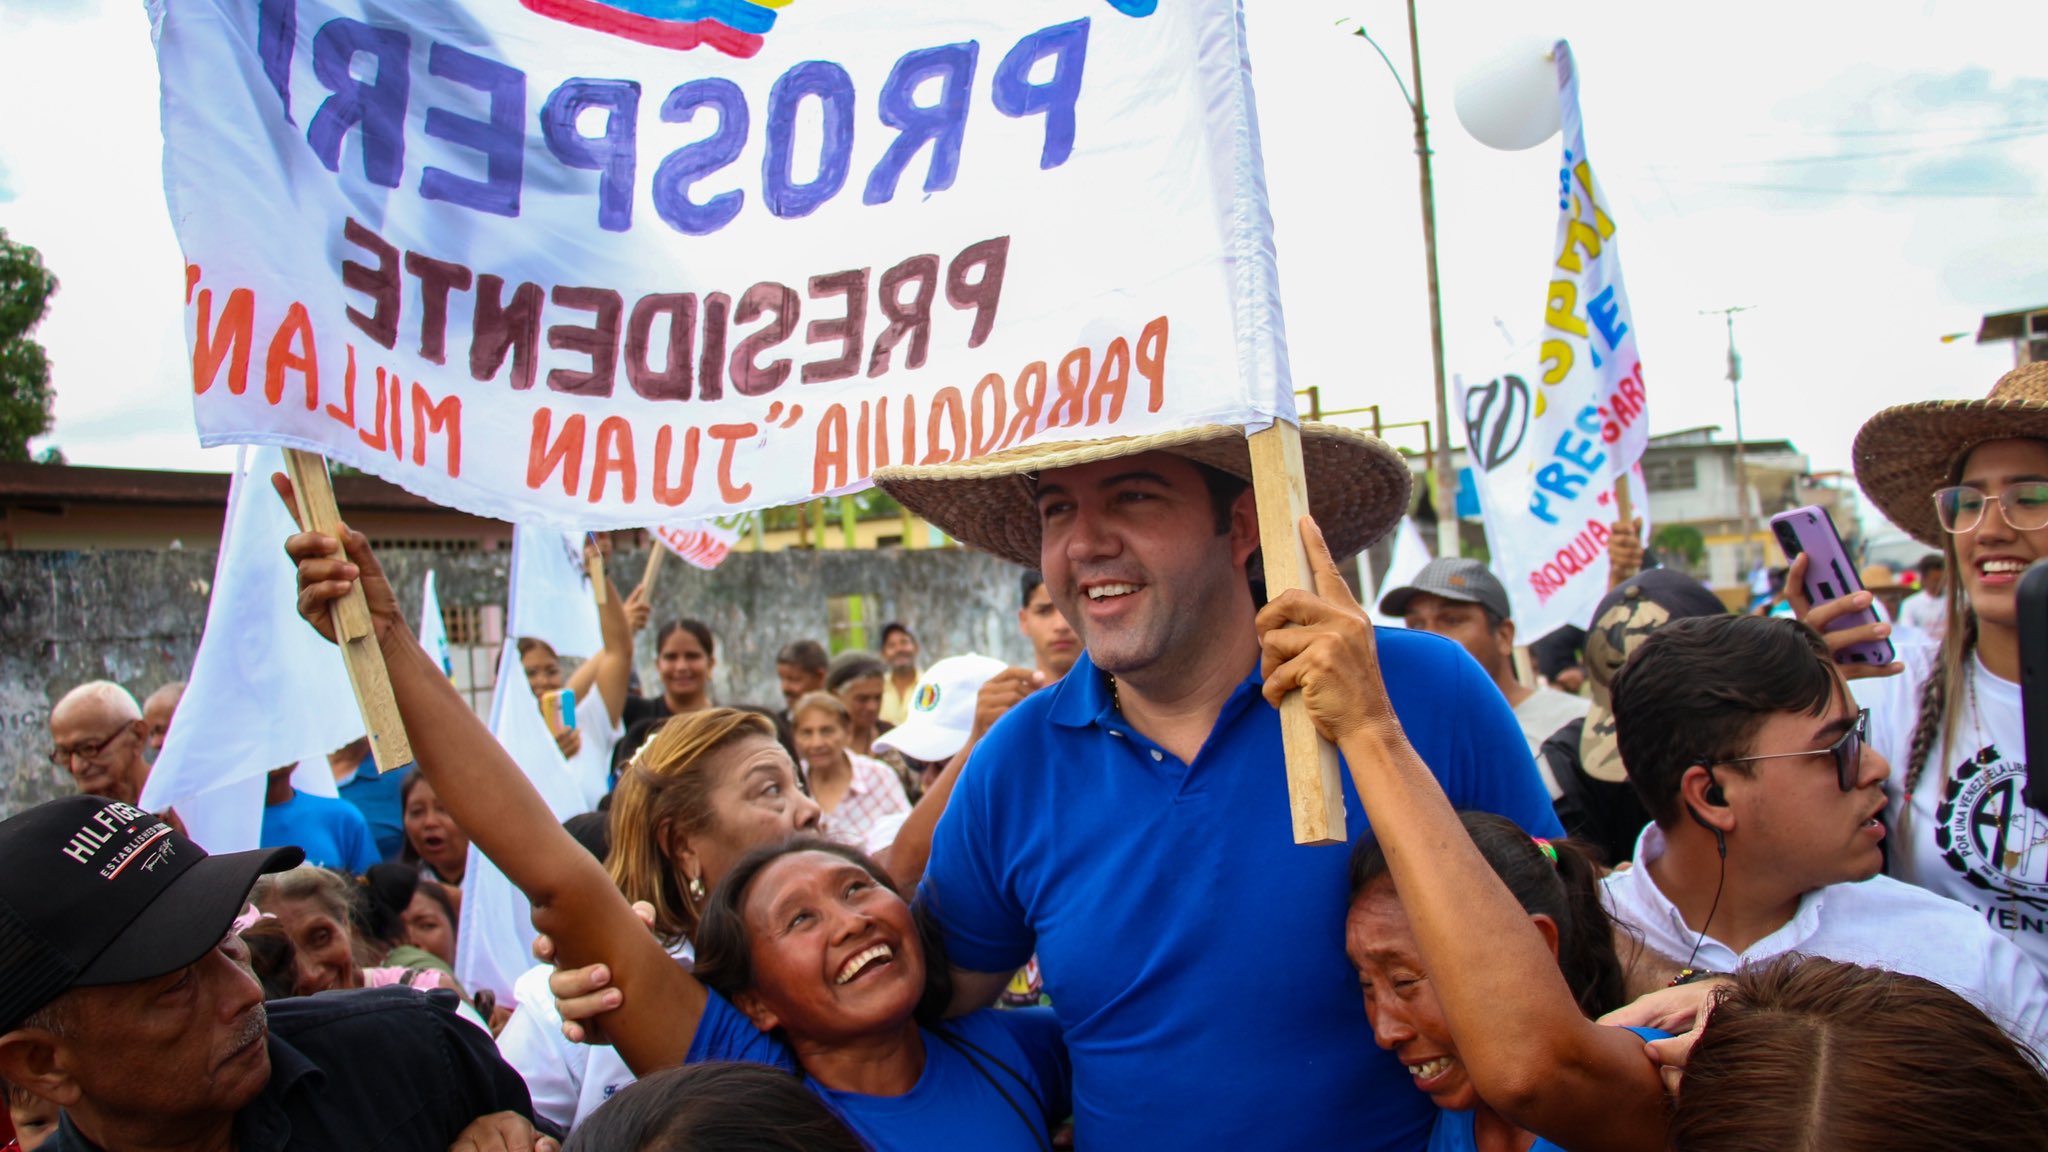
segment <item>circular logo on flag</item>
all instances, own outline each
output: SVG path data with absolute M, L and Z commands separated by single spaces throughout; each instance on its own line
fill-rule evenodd
M 934 683 L 927 682 L 920 687 L 913 702 L 913 708 L 918 711 L 925 712 L 930 712 L 935 709 L 939 701 L 940 693 L 938 686 Z
M 779 11 L 794 0 L 519 0 L 523 6 L 544 17 L 656 47 L 687 51 L 704 45 L 733 57 L 750 58 L 760 50 L 766 34 L 773 28 Z

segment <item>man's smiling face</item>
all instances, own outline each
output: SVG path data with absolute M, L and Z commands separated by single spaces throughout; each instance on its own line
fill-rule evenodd
M 1115 675 L 1147 668 L 1163 660 L 1197 658 L 1224 619 L 1233 597 L 1244 591 L 1244 563 L 1258 542 L 1249 493 L 1239 496 L 1223 533 L 1204 477 L 1193 462 L 1167 453 L 1152 453 L 1046 471 L 1037 478 L 1036 497 L 1042 527 L 1041 568 L 1054 603 L 1079 634 L 1095 665 Z

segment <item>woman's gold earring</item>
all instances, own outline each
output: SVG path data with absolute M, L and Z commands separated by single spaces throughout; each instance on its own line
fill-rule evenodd
M 688 893 L 693 903 L 700 904 L 705 900 L 706 890 L 701 876 L 691 875 L 688 882 Z

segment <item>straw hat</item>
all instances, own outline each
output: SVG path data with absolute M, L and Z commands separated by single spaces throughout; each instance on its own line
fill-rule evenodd
M 1033 476 L 1044 471 L 1160 450 L 1251 480 L 1251 459 L 1243 428 L 1208 425 L 1153 435 L 1028 445 L 953 464 L 889 467 L 876 470 L 873 480 L 901 504 L 962 542 L 1032 569 L 1040 564 L 1041 527 L 1035 499 Z M 1304 468 L 1310 508 L 1336 559 L 1351 556 L 1386 534 L 1407 511 L 1412 478 L 1403 459 L 1382 441 L 1361 431 L 1306 421 L 1301 425 Z
M 1948 484 L 1958 461 L 1974 447 L 1990 441 L 2019 438 L 2048 439 L 2048 361 L 2023 365 L 2002 376 L 1984 401 L 1923 401 L 1886 409 L 1868 420 L 1858 433 L 1853 449 L 1854 471 L 1864 494 L 1894 523 L 1920 542 L 1939 549 L 1946 535 L 1937 516 L 1932 493 Z

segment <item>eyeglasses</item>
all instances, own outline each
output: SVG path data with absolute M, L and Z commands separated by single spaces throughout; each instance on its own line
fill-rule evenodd
M 50 762 L 59 769 L 68 771 L 73 760 L 80 759 L 90 762 L 97 760 L 101 753 L 131 729 L 129 724 L 125 724 L 100 740 L 77 743 L 68 747 L 60 745 L 53 749 L 49 756 Z
M 2027 531 L 2048 528 L 2048 482 L 2031 481 L 2008 485 L 1995 497 L 2006 523 L 2013 529 Z M 1991 500 L 1987 493 L 1968 484 L 1938 489 L 1934 494 L 1937 515 L 1943 528 L 1951 534 L 1967 533 L 1978 527 Z
M 1780 758 L 1819 756 L 1823 754 L 1832 756 L 1836 772 L 1838 788 L 1845 794 L 1854 791 L 1859 773 L 1861 756 L 1868 737 L 1869 709 L 1862 709 L 1842 736 L 1827 748 L 1726 759 L 1719 763 L 1733 764 Z

